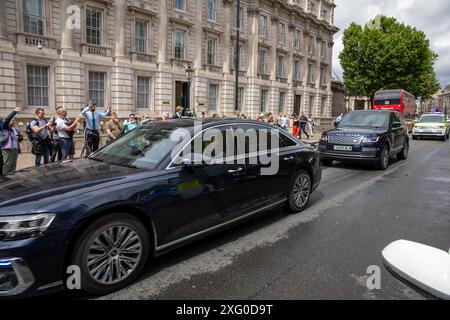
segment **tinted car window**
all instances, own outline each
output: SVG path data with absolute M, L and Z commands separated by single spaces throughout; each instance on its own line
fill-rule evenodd
M 131 166 L 146 169 L 153 169 L 171 152 L 174 147 L 178 145 L 179 140 L 174 138 L 173 134 L 176 129 L 171 126 L 158 125 L 156 126 L 141 127 L 136 129 L 114 142 L 98 151 L 89 158 L 109 163 L 125 166 Z

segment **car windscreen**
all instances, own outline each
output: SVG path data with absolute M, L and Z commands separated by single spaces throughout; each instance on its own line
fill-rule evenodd
M 444 117 L 437 115 L 435 116 L 422 116 L 419 121 L 421 123 L 444 123 L 445 121 Z
M 389 126 L 389 116 L 385 113 L 380 113 L 358 112 L 352 112 L 343 117 L 338 127 L 343 128 L 361 128 L 363 127 L 384 128 Z
M 151 170 L 156 168 L 159 163 L 172 152 L 173 148 L 179 144 L 179 139 L 174 136 L 175 128 L 171 125 L 164 126 L 160 124 L 156 125 L 150 124 L 150 125 L 138 128 L 127 134 L 93 154 L 90 158 L 94 160 L 102 161 L 106 163 L 139 168 Z

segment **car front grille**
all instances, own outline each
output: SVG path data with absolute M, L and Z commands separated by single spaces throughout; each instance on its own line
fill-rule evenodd
M 335 135 L 330 135 L 328 138 L 329 143 L 335 144 L 348 145 L 358 145 L 362 143 L 363 137 L 359 135 L 338 134 L 337 134 Z

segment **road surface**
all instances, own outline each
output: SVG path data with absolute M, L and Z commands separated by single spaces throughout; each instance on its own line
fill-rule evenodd
M 150 261 L 142 278 L 132 286 L 100 299 L 288 299 L 422 299 L 423 297 L 390 275 L 382 265 L 381 250 L 393 240 L 405 239 L 419 242 L 446 250 L 450 247 L 450 144 L 438 141 L 411 141 L 411 149 L 408 161 L 392 160 L 388 171 L 382 172 L 363 165 L 337 164 L 324 170 L 322 185 L 314 195 L 309 209 L 299 215 L 290 215 L 278 209 L 222 233 L 195 243 Z M 381 290 L 369 290 L 366 285 L 368 277 L 367 268 L 372 265 L 379 266 L 381 270 Z

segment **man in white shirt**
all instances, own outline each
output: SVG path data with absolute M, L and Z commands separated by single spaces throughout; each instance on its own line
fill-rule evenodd
M 73 139 L 73 135 L 78 123 L 82 120 L 78 115 L 73 124 L 67 116 L 67 112 L 64 107 L 60 107 L 57 109 L 56 128 L 59 137 L 61 153 L 62 153 L 62 160 L 68 159 L 73 160 L 75 153 L 75 148 Z

